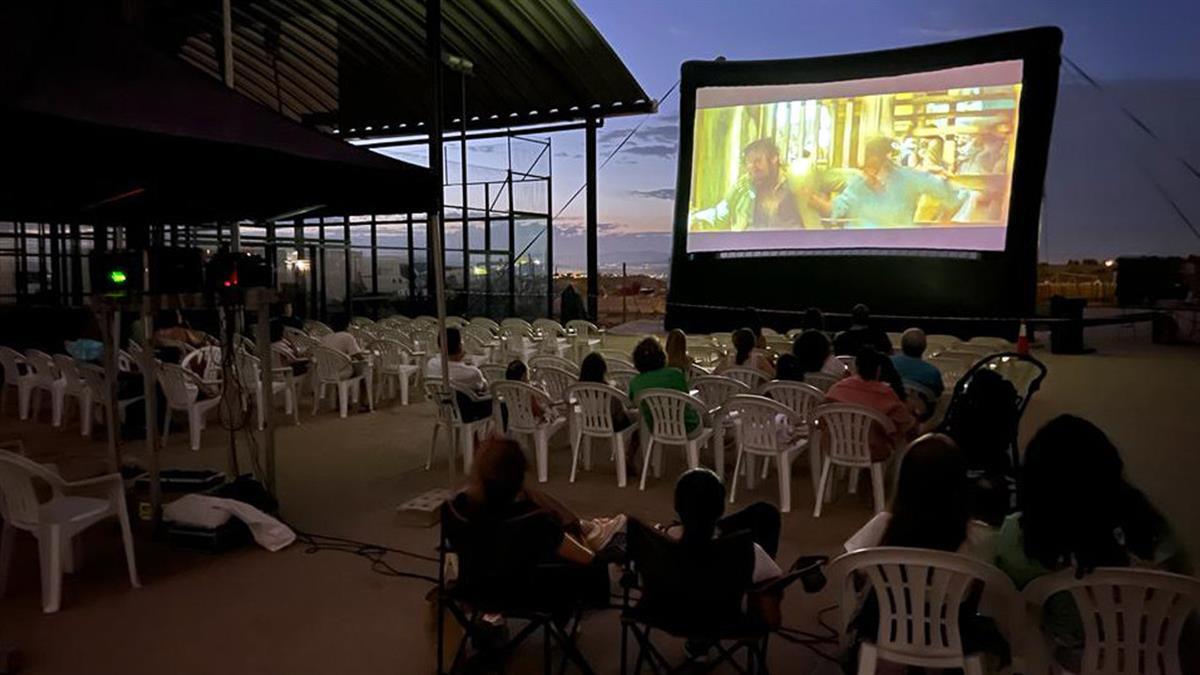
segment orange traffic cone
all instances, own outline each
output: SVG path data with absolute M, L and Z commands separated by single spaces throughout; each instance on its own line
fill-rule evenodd
M 1022 321 L 1016 348 L 1018 353 L 1022 355 L 1028 355 L 1030 350 L 1030 345 L 1028 331 L 1028 325 L 1026 322 Z

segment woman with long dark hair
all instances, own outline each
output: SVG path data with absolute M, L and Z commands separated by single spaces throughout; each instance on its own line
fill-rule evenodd
M 758 343 L 754 332 L 748 328 L 741 328 L 732 334 L 734 353 L 727 355 L 717 369 L 718 373 L 731 368 L 753 368 L 759 370 L 772 379 L 775 375 L 775 370 L 768 357 L 762 352 L 757 349 Z

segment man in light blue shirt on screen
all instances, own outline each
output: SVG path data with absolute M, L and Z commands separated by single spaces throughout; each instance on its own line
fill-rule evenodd
M 927 171 L 897 165 L 891 158 L 893 146 L 891 138 L 879 137 L 868 141 L 865 146 L 862 173 L 850 181 L 845 190 L 833 200 L 831 217 L 836 222 L 841 222 L 845 228 L 870 228 L 913 227 L 917 207 L 923 195 L 937 202 L 942 219 L 946 220 L 961 207 L 967 196 L 967 191 L 957 189 L 943 178 Z
M 936 396 L 940 396 L 944 388 L 941 374 L 937 367 L 923 360 L 922 356 L 926 348 L 926 335 L 920 328 L 909 328 L 901 336 L 901 352 L 891 357 L 894 365 L 902 380 L 920 385 L 928 389 Z

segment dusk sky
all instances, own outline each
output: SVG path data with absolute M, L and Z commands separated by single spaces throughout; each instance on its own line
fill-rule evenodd
M 1200 164 L 1200 2 L 1178 0 L 1123 4 L 1088 0 L 1013 0 L 982 2 L 971 0 L 810 0 L 802 3 L 791 0 L 576 0 L 650 95 L 658 99 L 678 78 L 682 61 L 722 55 L 730 59 L 792 58 L 871 50 L 946 40 L 1036 25 L 1059 25 L 1066 34 L 1064 52 L 1110 90 L 1108 94 L 1097 93 L 1072 74 L 1063 73 L 1051 155 L 1042 241 L 1042 260 L 1134 254 L 1183 254 L 1200 252 L 1200 240 L 1188 230 L 1150 181 L 1152 175 L 1196 224 L 1200 222 L 1200 181 L 1184 172 L 1177 157 Z M 673 94 L 599 176 L 602 263 L 668 260 L 678 135 L 678 98 Z M 554 203 L 558 210 L 583 183 L 582 131 L 554 135 Z M 582 197 L 556 221 L 556 257 L 559 269 L 578 269 L 583 263 Z M 644 117 L 610 119 L 601 133 L 601 158 Z M 1122 116 L 1118 102 L 1146 120 L 1163 139 L 1156 144 Z M 471 164 L 494 165 L 497 155 L 472 151 Z

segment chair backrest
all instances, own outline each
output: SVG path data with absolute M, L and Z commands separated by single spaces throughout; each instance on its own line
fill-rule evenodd
M 707 375 L 693 378 L 689 384 L 699 392 L 698 396 L 711 409 L 715 409 L 724 405 L 728 400 L 737 395 L 752 393 L 752 388 L 743 382 L 724 375 Z
M 352 316 L 349 321 L 349 325 L 352 327 L 357 327 L 372 326 L 377 325 L 375 321 L 367 317 L 359 316 Z
M 462 334 L 464 338 L 473 337 L 480 342 L 487 344 L 496 339 L 496 332 L 487 327 L 472 323 L 462 328 Z
M 544 337 L 542 338 L 559 337 L 565 337 L 567 333 L 566 329 L 556 320 L 548 318 L 541 318 L 533 321 L 532 325 L 533 329 Z
M 481 329 L 486 331 L 493 336 L 499 331 L 500 325 L 495 321 L 486 317 L 472 317 L 469 322 L 469 326 Z
M 182 409 L 198 398 L 199 389 L 192 379 L 196 376 L 185 368 L 176 364 L 163 364 L 157 371 L 158 380 L 163 390 L 165 398 L 171 407 Z
M 243 388 L 251 391 L 255 391 L 261 382 L 261 374 L 260 359 L 252 354 L 240 352 L 235 355 L 238 373 L 239 383 Z
M 567 390 L 578 381 L 578 374 L 555 365 L 545 364 L 534 369 L 530 379 L 540 383 L 552 401 L 563 401 Z
M 931 334 L 926 336 L 927 353 L 931 354 L 949 350 L 962 343 L 961 339 L 955 336 L 943 334 Z
M 976 355 L 976 359 L 980 359 L 1006 350 L 995 347 L 991 345 L 967 342 L 958 344 L 950 351 Z
M 461 411 L 458 407 L 455 394 L 457 390 L 452 385 L 447 389 L 440 378 L 426 378 L 423 385 L 427 399 L 432 400 L 437 408 L 439 419 L 450 425 L 457 425 L 462 423 Z
M 487 353 L 488 343 L 491 338 L 484 338 L 477 332 L 464 331 L 462 334 L 462 341 L 464 353 L 475 356 L 481 356 Z
M 750 532 L 741 531 L 707 541 L 683 543 L 672 539 L 631 517 L 627 524 L 627 547 L 630 566 L 637 575 L 640 594 L 637 608 L 639 619 L 669 627 L 677 634 L 716 637 L 727 627 L 739 625 L 743 617 L 743 599 L 752 579 L 755 555 Z
M 413 361 L 413 356 L 410 349 L 401 342 L 388 339 L 379 339 L 370 343 L 368 349 L 379 355 L 379 365 L 382 371 L 392 370 L 403 365 L 410 365 Z
M 564 370 L 572 374 L 577 378 L 581 366 L 568 359 L 554 355 L 543 354 L 534 356 L 530 358 L 528 364 L 530 368 L 536 371 L 539 367 L 552 366 Z
M 513 317 L 503 319 L 499 324 L 502 329 L 506 328 L 526 337 L 534 335 L 534 328 L 529 322 L 524 319 Z
M 648 411 L 651 422 L 649 431 L 656 439 L 670 443 L 682 443 L 687 441 L 686 414 L 689 409 L 694 410 L 698 416 L 706 411 L 706 407 L 700 399 L 682 392 L 667 389 L 651 388 L 639 392 L 636 401 L 640 409 Z
M 734 379 L 746 385 L 752 390 L 757 390 L 758 387 L 770 379 L 766 374 L 756 368 L 742 367 L 732 367 L 720 371 L 719 375 Z
M 25 356 L 26 361 L 32 369 L 33 373 L 41 380 L 49 382 L 59 379 L 60 374 L 56 365 L 52 357 L 44 352 L 34 349 L 26 349 Z
M 62 377 L 66 380 L 67 390 L 77 391 L 81 389 L 85 386 L 79 371 L 76 359 L 68 355 L 62 354 L 57 354 L 53 356 L 55 364 Z
M 823 403 L 825 396 L 823 391 L 814 385 L 804 382 L 773 380 L 762 385 L 759 389 L 759 393 L 781 403 L 798 415 L 801 423 L 806 424 L 810 421 L 814 410 Z
M 422 327 L 414 329 L 411 334 L 414 349 L 418 351 L 422 351 L 428 354 L 433 354 L 439 351 L 439 334 L 436 328 Z
M 479 367 L 485 378 L 489 383 L 501 381 L 505 379 L 507 370 L 507 366 L 503 364 L 482 364 Z
M 350 358 L 341 352 L 322 346 L 317 346 L 312 349 L 312 356 L 316 364 L 316 374 L 320 382 L 334 382 L 345 379 L 353 374 L 353 366 Z
M 306 320 L 303 325 L 306 332 L 311 336 L 317 339 L 330 335 L 334 332 L 329 326 L 319 321 L 313 320 Z
M 189 353 L 182 359 L 180 365 L 196 373 L 204 380 L 213 380 L 220 379 L 222 372 L 222 348 L 217 346 L 203 346 Z M 195 364 L 198 360 L 201 365 L 201 370 L 197 371 Z
M 939 398 L 934 392 L 924 385 L 910 380 L 903 380 L 903 385 L 907 395 L 906 400 L 914 410 L 914 415 L 920 420 L 926 420 L 937 405 Z
M 937 368 L 941 374 L 944 387 L 948 389 L 953 389 L 962 377 L 977 360 L 975 355 L 958 352 L 947 351 L 927 358 L 926 361 Z
M 805 421 L 787 406 L 775 400 L 757 394 L 740 394 L 731 398 L 722 406 L 720 415 L 736 419 L 737 438 L 747 450 L 776 451 L 781 449 L 784 433 L 805 426 Z
M 607 375 L 609 379 L 616 387 L 625 392 L 628 392 L 630 381 L 639 374 L 634 368 L 620 364 L 614 366 L 610 364 Z
M 5 346 L 0 345 L 0 365 L 3 371 L 4 384 L 9 385 L 16 386 L 20 377 L 20 369 L 18 364 L 25 360 L 21 354 L 15 350 Z
M 831 460 L 839 464 L 855 466 L 869 466 L 872 460 L 870 443 L 872 424 L 879 424 L 887 434 L 894 434 L 895 428 L 890 419 L 878 411 L 858 405 L 834 403 L 821 405 L 814 410 L 811 421 L 814 426 L 822 429 L 827 440 L 824 449 Z
M 990 597 L 998 600 L 996 621 L 1010 625 L 1020 600 L 1010 579 L 997 569 L 974 558 L 954 553 L 925 549 L 890 547 L 879 547 L 860 550 L 842 555 L 830 564 L 830 579 L 840 591 L 841 628 L 844 637 L 858 607 L 856 578 L 865 578 L 877 597 L 879 612 L 878 630 L 872 641 L 882 650 L 881 658 L 901 663 L 934 667 L 961 667 L 964 651 L 959 621 L 961 606 L 971 593 L 982 587 Z
M 305 355 L 310 354 L 312 349 L 321 344 L 319 340 L 300 330 L 289 327 L 284 327 L 284 336 L 296 349 L 300 353 Z
M 575 402 L 578 425 L 577 430 L 585 434 L 606 436 L 614 432 L 612 416 L 612 400 L 617 399 L 627 408 L 633 407 L 628 398 L 621 390 L 609 385 L 592 382 L 582 382 L 572 385 L 565 394 Z
M 1074 600 L 1082 621 L 1084 636 L 1080 675 L 1182 675 L 1179 655 L 1180 639 L 1185 621 L 1200 604 L 1200 580 L 1192 577 L 1151 570 L 1123 568 L 1099 568 L 1080 579 L 1072 568 L 1038 578 L 1025 587 L 1024 596 L 1029 603 L 1041 607 L 1052 595 L 1068 591 Z
M 1013 343 L 1006 339 L 998 337 L 982 336 L 971 337 L 967 342 L 968 345 L 977 345 L 999 351 L 1012 351 L 1014 347 Z
M 601 332 L 597 325 L 589 321 L 581 319 L 576 319 L 567 322 L 565 326 L 566 330 L 574 334 L 580 339 L 586 339 L 593 335 L 597 335 Z
M 491 384 L 491 390 L 495 398 L 505 403 L 508 413 L 508 427 L 511 431 L 528 432 L 537 430 L 543 423 L 544 419 L 533 411 L 534 401 L 538 402 L 543 411 L 548 411 L 553 403 L 550 397 L 538 387 L 523 382 L 503 380 Z
M 856 374 L 856 357 L 851 355 L 841 355 L 835 357 L 845 368 L 847 373 L 852 374 L 850 375 Z
M 619 365 L 627 368 L 634 369 L 635 367 L 630 353 L 625 351 L 613 349 L 598 349 L 594 351 L 600 354 L 605 360 L 611 370 L 614 365 Z
M 726 351 L 712 344 L 693 345 L 689 344 L 687 350 L 688 355 L 691 356 L 695 363 L 703 366 L 710 367 L 714 366 L 722 360 L 726 355 Z
M 64 483 L 56 473 L 28 458 L 8 450 L 0 449 L 0 514 L 6 521 L 20 525 L 36 525 L 39 521 L 39 503 L 34 479 L 39 479 L 47 483 L 56 491 L 60 490 Z

